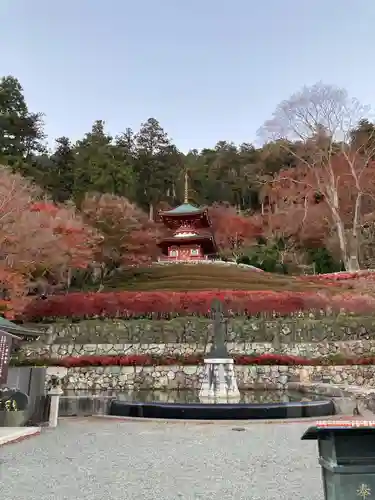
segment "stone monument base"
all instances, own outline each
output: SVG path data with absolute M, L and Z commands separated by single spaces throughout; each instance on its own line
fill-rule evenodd
M 205 371 L 201 389 L 199 395 L 199 399 L 203 402 L 215 402 L 219 403 L 232 402 L 237 402 L 240 400 L 240 396 L 234 371 L 234 361 L 230 358 L 209 358 L 204 360 L 205 366 Z

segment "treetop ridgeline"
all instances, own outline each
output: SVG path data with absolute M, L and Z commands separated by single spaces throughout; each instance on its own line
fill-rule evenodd
M 304 88 L 278 105 L 273 115 L 259 130 L 264 146 L 257 148 L 248 142 L 239 145 L 223 140 L 200 151 L 192 148 L 186 155 L 180 152 L 155 118 L 149 118 L 137 132 L 125 127 L 115 138 L 107 134 L 103 120 L 98 119 L 80 141 L 73 142 L 67 137 L 56 138 L 53 152 L 46 149 L 42 113 L 28 108 L 21 84 L 15 77 L 7 76 L 0 80 L 0 180 L 1 253 L 0 276 L 5 296 L 22 297 L 25 288 L 77 283 L 85 272 L 102 280 L 126 266 L 153 263 L 174 235 L 172 229 L 157 217 L 184 203 L 186 196 L 185 172 L 189 172 L 188 202 L 193 206 L 205 207 L 214 239 L 205 252 L 217 254 L 221 258 L 253 265 L 266 271 L 290 274 L 329 272 L 374 267 L 375 173 L 375 126 L 368 118 L 369 110 L 349 98 L 344 90 L 321 83 Z

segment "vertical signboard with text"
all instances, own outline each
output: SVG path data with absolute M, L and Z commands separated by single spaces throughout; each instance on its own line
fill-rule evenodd
M 0 386 L 7 383 L 8 371 L 10 360 L 11 354 L 12 340 L 12 336 L 6 332 L 0 330 Z

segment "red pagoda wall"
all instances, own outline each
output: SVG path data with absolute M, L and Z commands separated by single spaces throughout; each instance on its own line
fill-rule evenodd
M 181 246 L 174 246 L 168 247 L 168 258 L 172 260 L 200 260 L 205 258 L 200 245 L 185 245 Z

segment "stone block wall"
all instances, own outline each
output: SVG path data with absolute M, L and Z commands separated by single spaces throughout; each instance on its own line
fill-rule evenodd
M 23 345 L 22 351 L 25 356 L 32 357 L 46 356 L 53 358 L 61 358 L 66 356 L 101 355 L 105 356 L 118 355 L 151 354 L 157 356 L 169 356 L 188 355 L 209 352 L 211 344 L 171 343 L 111 343 L 83 344 L 77 343 L 48 345 L 40 343 L 28 344 Z M 278 353 L 313 358 L 336 355 L 352 356 L 375 355 L 375 340 L 349 340 L 347 341 L 334 341 L 281 343 L 276 347 L 273 343 L 261 342 L 231 342 L 227 344 L 228 350 L 231 354 L 248 354 L 259 355 L 267 353 Z
M 109 366 L 105 367 L 92 367 L 70 368 L 64 371 L 63 388 L 67 391 L 97 391 L 95 392 L 137 390 L 141 389 L 154 390 L 199 389 L 201 384 L 203 375 L 203 366 L 191 366 L 171 365 L 169 366 L 141 367 Z M 306 382 L 318 383 L 327 382 L 337 385 L 353 385 L 371 387 L 375 387 L 375 366 L 308 366 L 304 367 L 294 366 L 242 366 L 236 365 L 235 370 L 239 389 L 260 389 L 264 388 L 282 390 L 286 389 L 289 383 Z M 49 369 L 50 374 L 57 369 Z M 63 374 L 60 368 L 60 376 Z
M 206 318 L 176 318 L 171 320 L 89 320 L 76 323 L 61 322 L 49 326 L 47 334 L 38 342 L 24 344 L 21 350 L 22 356 L 37 357 L 61 358 L 66 356 L 151 354 L 157 356 L 181 356 L 209 352 L 212 335 L 212 322 Z M 351 356 L 375 355 L 375 342 L 373 334 L 375 330 L 375 317 L 362 318 L 347 316 L 323 316 L 318 318 L 310 314 L 301 314 L 291 318 L 233 318 L 228 321 L 227 346 L 230 353 L 256 355 L 267 353 L 279 353 L 311 358 L 317 358 L 336 355 Z M 203 366 L 175 366 L 135 367 L 117 366 L 70 368 L 64 378 L 64 389 L 71 391 L 122 391 L 134 389 L 198 389 L 201 383 Z M 236 366 L 235 370 L 240 389 L 263 388 L 285 389 L 289 383 L 297 383 L 303 380 L 318 383 L 324 382 L 371 387 L 375 386 L 375 366 Z
M 206 345 L 212 338 L 212 322 L 209 318 L 195 317 L 179 317 L 168 320 L 158 320 L 142 319 L 132 320 L 100 319 L 85 320 L 75 323 L 64 321 L 55 324 L 45 325 L 46 334 L 43 338 L 43 343 L 55 344 L 174 344 Z M 235 317 L 227 319 L 227 341 L 231 343 L 257 343 L 261 342 L 270 343 L 277 349 L 280 344 L 348 341 L 349 340 L 370 340 L 375 332 L 375 316 L 361 317 L 338 315 L 314 315 L 310 313 L 299 313 L 290 317 Z M 44 328 L 42 324 L 29 325 L 35 329 Z

